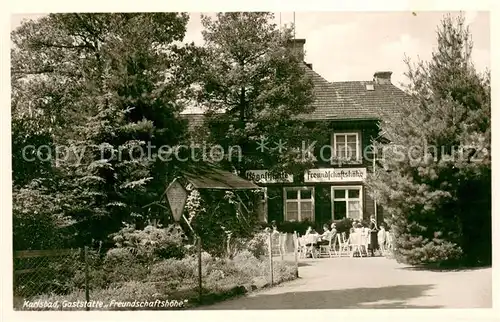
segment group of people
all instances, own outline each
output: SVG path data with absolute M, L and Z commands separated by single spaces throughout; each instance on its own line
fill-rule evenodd
M 385 227 L 385 223 L 378 225 L 374 216 L 370 216 L 370 223 L 368 226 L 364 226 L 359 220 L 354 220 L 349 232 L 350 234 L 359 233 L 369 237 L 368 249 L 372 257 L 375 256 L 375 251 L 382 253 L 388 240 L 387 239 L 388 236 Z M 306 246 L 311 246 L 318 248 L 322 245 L 328 245 L 331 239 L 336 237 L 337 230 L 336 223 L 332 223 L 331 225 L 323 224 L 323 234 L 318 234 L 312 226 L 308 227 L 303 237 L 306 239 Z M 266 228 L 265 231 L 273 235 L 279 233 L 276 223 L 276 221 L 271 221 L 271 228 Z
M 365 235 L 369 235 L 369 242 L 368 246 L 371 256 L 375 256 L 375 251 L 377 250 L 381 251 L 381 246 L 386 245 L 386 233 L 385 226 L 382 222 L 379 227 L 373 215 L 370 218 L 370 223 L 368 227 L 366 227 L 358 220 L 353 221 L 352 227 L 350 229 L 350 234 L 355 233 L 360 233 Z M 323 225 L 323 234 L 318 234 L 310 225 L 304 235 L 307 240 L 307 236 L 313 235 L 317 236 L 313 244 L 309 243 L 305 246 L 314 246 L 318 248 L 322 245 L 327 245 L 330 243 L 330 239 L 335 237 L 336 232 L 337 234 L 336 224 L 332 223 L 329 227 L 327 224 Z
M 369 241 L 368 248 L 370 252 L 371 256 L 374 256 L 375 251 L 377 250 L 381 251 L 381 245 L 385 245 L 386 241 L 386 235 L 385 224 L 381 222 L 380 227 L 377 223 L 374 216 L 370 216 L 370 223 L 368 227 L 363 226 L 361 222 L 357 220 L 354 221 L 350 230 L 350 233 L 359 233 L 369 235 Z

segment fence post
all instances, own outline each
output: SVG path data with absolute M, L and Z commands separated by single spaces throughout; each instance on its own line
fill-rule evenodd
M 281 261 L 284 261 L 284 255 L 286 251 L 285 244 L 286 246 L 287 235 L 286 233 L 282 234 L 281 232 L 279 235 L 279 244 L 281 259 Z
M 199 301 L 201 304 L 202 300 L 202 251 L 201 238 L 202 237 L 198 236 L 198 279 L 199 297 Z
M 89 296 L 89 277 L 88 258 L 88 247 L 86 246 L 84 246 L 84 257 L 85 281 L 85 293 L 86 307 L 86 311 L 89 311 L 90 309 L 89 305 L 88 305 L 90 301 Z
M 294 231 L 293 236 L 293 246 L 294 252 L 295 270 L 295 274 L 297 278 L 299 277 L 298 268 L 298 253 L 297 255 L 298 249 L 297 250 L 298 244 L 298 239 L 296 231 Z
M 269 249 L 269 254 L 270 272 L 270 284 L 272 287 L 273 283 L 273 267 L 272 250 L 272 233 L 270 230 L 269 235 L 269 243 L 268 241 Z

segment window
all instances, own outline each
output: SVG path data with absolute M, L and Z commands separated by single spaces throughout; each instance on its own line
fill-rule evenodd
M 304 220 L 314 221 L 314 187 L 284 187 L 284 207 L 285 221 L 306 221 Z
M 362 186 L 332 186 L 331 197 L 332 195 L 332 219 L 337 220 L 345 218 L 359 219 L 360 221 L 363 217 L 362 210 Z
M 334 159 L 340 159 L 340 161 L 356 161 L 361 162 L 361 156 L 360 135 L 357 131 L 352 133 L 333 133 L 333 153 Z

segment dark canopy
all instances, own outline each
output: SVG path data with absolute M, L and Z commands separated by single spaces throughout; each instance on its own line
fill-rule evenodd
M 210 167 L 208 168 L 202 168 L 186 170 L 182 171 L 183 177 L 197 189 L 205 189 L 228 190 L 243 190 L 260 189 L 260 187 L 252 182 L 240 177 L 239 176 L 228 171 L 222 170 L 215 167 Z

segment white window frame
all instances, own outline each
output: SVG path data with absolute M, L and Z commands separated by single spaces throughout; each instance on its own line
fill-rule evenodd
M 336 220 L 334 210 L 335 210 L 334 206 L 335 200 L 340 201 L 346 202 L 346 214 L 345 218 L 350 218 L 349 215 L 349 201 L 352 200 L 359 200 L 360 202 L 360 216 L 362 220 L 363 218 L 363 210 L 364 202 L 363 193 L 364 193 L 362 185 L 349 185 L 347 186 L 331 186 L 331 216 L 332 220 Z M 360 193 L 360 194 L 359 198 L 348 198 L 348 190 L 355 190 L 353 189 L 358 189 Z M 335 190 L 344 190 L 346 191 L 346 195 L 342 198 L 335 198 L 334 194 Z
M 336 161 L 337 155 L 337 136 L 344 136 L 345 142 L 346 148 L 347 146 L 347 136 L 351 135 L 355 135 L 356 137 L 356 156 L 355 160 L 350 160 L 346 162 L 362 163 L 361 156 L 361 152 L 362 148 L 361 143 L 361 133 L 358 131 L 354 131 L 352 132 L 334 132 L 331 139 L 332 143 L 333 150 L 332 165 L 333 163 L 337 163 L 340 161 Z
M 287 214 L 287 207 L 288 201 L 293 201 L 298 203 L 298 211 L 297 218 L 298 216 L 297 222 L 302 222 L 301 209 L 300 204 L 301 200 L 306 200 L 311 201 L 312 222 L 315 222 L 315 190 L 314 186 L 304 186 L 302 187 L 284 187 L 283 190 L 284 217 L 284 221 L 288 221 Z M 300 190 L 311 190 L 311 198 L 305 199 L 301 199 L 301 195 Z M 297 199 L 287 199 L 287 191 L 297 191 Z

